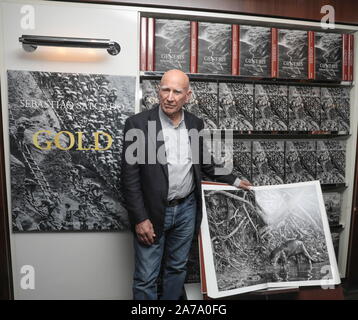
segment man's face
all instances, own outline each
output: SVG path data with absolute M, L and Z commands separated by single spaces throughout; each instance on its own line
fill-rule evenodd
M 161 107 L 163 111 L 167 116 L 172 117 L 178 114 L 181 110 L 184 104 L 188 102 L 191 94 L 191 92 L 188 87 L 189 85 L 186 79 L 183 75 L 179 74 L 171 74 L 163 78 L 160 85 L 159 94 L 159 98 Z

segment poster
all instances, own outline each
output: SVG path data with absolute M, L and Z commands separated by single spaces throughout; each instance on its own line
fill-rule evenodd
M 129 227 L 127 214 L 124 208 L 120 187 L 120 168 L 122 132 L 126 118 L 134 113 L 135 89 L 135 77 L 92 74 L 64 73 L 8 70 L 8 99 L 10 147 L 12 223 L 13 232 L 58 231 L 108 231 L 123 230 Z
M 203 219 L 201 227 L 207 290 L 208 296 L 212 298 L 218 298 L 262 289 L 282 287 L 309 286 L 327 286 L 340 283 L 339 274 L 320 185 L 318 181 L 313 181 L 283 185 L 253 187 L 250 191 L 223 185 L 203 185 Z

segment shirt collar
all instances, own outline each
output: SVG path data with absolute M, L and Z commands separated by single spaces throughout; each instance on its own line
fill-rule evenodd
M 184 119 L 184 112 L 182 108 L 181 112 L 181 119 L 177 126 L 174 126 L 173 122 L 172 121 L 163 111 L 160 105 L 159 106 L 159 116 L 161 121 L 164 121 L 172 127 L 176 128 L 180 126 L 183 123 Z

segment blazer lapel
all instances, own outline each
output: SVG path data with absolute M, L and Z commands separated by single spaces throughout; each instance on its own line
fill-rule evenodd
M 147 140 L 151 140 L 151 142 L 147 141 L 153 145 L 150 146 L 154 147 L 155 145 L 156 154 L 155 152 L 156 161 L 162 168 L 167 178 L 168 178 L 168 168 L 166 156 L 165 151 L 164 139 L 163 135 L 161 122 L 159 116 L 159 107 L 161 106 L 157 105 L 159 106 L 153 108 L 149 117 L 149 121 L 153 121 L 154 122 L 150 125 L 152 126 L 155 122 L 155 137 L 154 134 L 153 135 L 154 131 L 149 134 L 149 139 Z M 163 155 L 164 157 L 162 161 L 158 161 L 157 157 L 159 148 L 161 149 L 161 151 L 158 155 Z M 151 128 L 148 128 L 148 133 L 150 129 Z

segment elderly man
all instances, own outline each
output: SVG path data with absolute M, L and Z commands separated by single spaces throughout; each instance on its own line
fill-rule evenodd
M 130 117 L 126 120 L 124 132 L 124 139 L 122 165 L 122 183 L 125 202 L 131 224 L 134 231 L 135 266 L 133 286 L 134 299 L 158 299 L 156 284 L 163 258 L 163 287 L 161 299 L 175 300 L 181 297 L 184 282 L 186 274 L 186 264 L 193 237 L 199 230 L 202 216 L 201 207 L 201 188 L 202 172 L 212 179 L 247 189 L 251 184 L 247 181 L 243 181 L 232 175 L 215 175 L 215 167 L 210 163 L 204 163 L 203 154 L 206 150 L 203 146 L 203 138 L 199 139 L 199 143 L 193 143 L 188 132 L 194 129 L 200 132 L 204 127 L 204 121 L 181 108 L 189 101 L 191 94 L 188 76 L 180 70 L 170 70 L 165 73 L 160 81 L 159 98 L 160 105 Z M 133 151 L 133 144 L 137 143 L 139 147 L 134 153 L 138 156 L 142 151 L 146 152 L 143 161 L 132 161 Z M 133 143 L 133 135 L 137 131 L 137 140 Z M 160 156 L 161 150 L 164 155 L 164 162 Z M 154 162 L 151 153 L 157 155 Z M 155 127 L 155 133 L 151 134 L 152 127 Z

